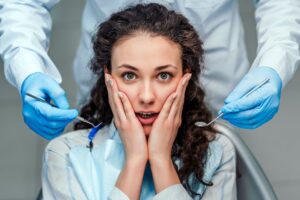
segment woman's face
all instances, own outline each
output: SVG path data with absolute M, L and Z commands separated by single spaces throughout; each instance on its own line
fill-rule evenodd
M 143 127 L 146 136 L 149 136 L 153 123 L 156 119 L 169 95 L 176 90 L 177 85 L 183 75 L 180 46 L 167 38 L 160 36 L 150 36 L 150 34 L 145 33 L 141 33 L 129 37 L 119 41 L 113 46 L 111 62 L 111 74 L 118 86 L 119 90 L 126 94 L 130 101 L 138 120 L 139 120 Z

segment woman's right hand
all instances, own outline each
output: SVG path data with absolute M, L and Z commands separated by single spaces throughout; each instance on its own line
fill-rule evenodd
M 111 75 L 105 72 L 105 83 L 107 88 L 110 106 L 113 113 L 115 126 L 116 126 L 118 130 L 125 149 L 126 155 L 126 162 L 131 161 L 136 162 L 142 161 L 146 162 L 148 158 L 148 151 L 146 137 L 143 128 L 141 124 L 136 117 L 135 113 L 127 96 L 123 92 L 118 91 L 118 87 L 116 83 L 113 79 Z

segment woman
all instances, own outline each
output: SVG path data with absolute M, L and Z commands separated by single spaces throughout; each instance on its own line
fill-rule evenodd
M 203 53 L 202 44 L 195 30 L 185 17 L 157 4 L 147 4 L 134 6 L 114 14 L 108 20 L 101 24 L 93 40 L 94 56 L 91 63 L 91 69 L 98 76 L 98 80 L 91 92 L 91 100 L 81 109 L 81 116 L 96 124 L 102 124 L 89 130 L 90 126 L 79 122 L 75 126 L 75 131 L 62 136 L 50 142 L 45 151 L 45 158 L 43 168 L 43 194 L 45 199 L 180 199 L 236 199 L 235 172 L 235 155 L 233 146 L 225 137 L 217 134 L 213 127 L 199 128 L 193 125 L 195 121 L 211 121 L 211 115 L 203 103 L 204 91 L 199 87 L 198 76 L 203 63 Z

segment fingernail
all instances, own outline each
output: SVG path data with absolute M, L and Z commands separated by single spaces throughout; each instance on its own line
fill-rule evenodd
M 188 81 L 189 82 L 191 78 L 191 74 L 189 74 L 186 80 L 186 81 L 188 85 Z
M 109 82 L 110 86 L 113 86 L 113 83 L 111 79 L 109 79 Z
M 185 77 L 182 82 L 183 87 L 187 81 L 187 77 Z
M 190 80 L 191 76 L 191 74 L 188 74 L 184 79 L 182 83 L 182 85 L 184 85 Z
M 112 81 L 109 75 L 107 74 L 105 74 L 105 80 L 111 87 L 113 85 Z
M 107 73 L 106 77 L 107 75 L 107 82 L 111 87 L 113 84 L 111 78 Z
M 108 82 L 108 76 L 105 72 L 105 81 Z
M 172 99 L 175 99 L 177 97 L 177 93 L 174 93 L 172 97 Z
M 123 98 L 123 94 L 120 92 L 118 92 L 119 97 L 122 98 Z

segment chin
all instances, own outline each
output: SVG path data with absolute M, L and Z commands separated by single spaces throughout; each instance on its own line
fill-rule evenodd
M 145 125 L 147 126 L 143 126 L 144 132 L 147 137 L 150 135 L 151 131 L 152 125 Z

